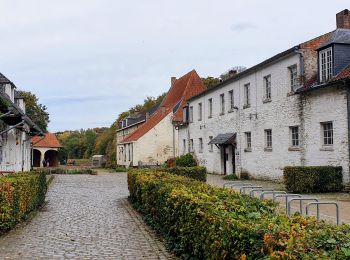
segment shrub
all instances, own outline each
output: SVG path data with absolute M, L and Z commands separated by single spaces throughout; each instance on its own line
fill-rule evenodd
M 177 158 L 176 159 L 176 166 L 181 167 L 192 167 L 197 166 L 197 164 L 192 154 L 188 153 L 188 154 L 183 155 Z
M 318 222 L 314 219 L 296 215 L 290 218 L 283 214 L 279 214 L 273 201 L 263 200 L 240 194 L 232 190 L 212 187 L 201 182 L 159 171 L 130 169 L 128 173 L 129 198 L 134 207 L 144 216 L 146 221 L 159 233 L 166 239 L 169 249 L 181 257 L 187 259 L 321 259 L 347 259 L 347 255 L 350 255 L 350 227 L 345 225 L 337 226 Z
M 166 171 L 172 174 L 178 175 L 186 177 L 200 181 L 205 182 L 206 182 L 207 176 L 206 168 L 205 167 L 201 167 L 198 166 L 194 167 L 175 167 L 167 169 Z
M 341 191 L 343 187 L 342 184 L 342 167 L 326 166 L 298 166 L 294 167 L 284 167 L 284 182 L 288 191 L 293 192 L 311 193 L 314 192 L 330 192 Z
M 0 234 L 8 230 L 23 219 L 27 217 L 29 213 L 44 203 L 47 186 L 46 185 L 46 176 L 44 172 L 37 173 L 35 172 L 29 172 L 27 173 L 20 173 L 11 175 L 4 177 L 0 177 Z
M 121 166 L 117 166 L 115 169 L 116 172 L 127 172 L 127 169 L 125 167 Z
M 176 158 L 170 158 L 165 162 L 166 166 L 166 167 L 170 168 L 175 167 L 176 163 Z
M 235 173 L 231 174 L 230 174 L 223 177 L 224 180 L 237 180 L 238 178 Z

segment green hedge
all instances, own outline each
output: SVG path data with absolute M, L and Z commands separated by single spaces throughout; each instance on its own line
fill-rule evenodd
M 44 203 L 47 188 L 46 183 L 46 176 L 44 172 L 36 173 L 38 172 L 30 172 L 26 173 L 20 173 L 2 177 L 0 177 L 0 234 L 8 230 L 23 219 L 27 217 L 29 213 Z
M 341 191 L 343 187 L 342 182 L 343 177 L 342 174 L 342 167 L 326 166 L 298 166 L 294 167 L 284 167 L 284 182 L 288 191 L 293 192 L 311 193 L 316 192 L 330 192 Z
M 267 200 L 263 201 L 252 197 L 240 194 L 229 189 L 215 188 L 201 182 L 159 171 L 148 171 L 131 169 L 128 173 L 129 198 L 134 207 L 142 214 L 150 225 L 166 239 L 169 249 L 184 259 L 335 259 L 346 259 L 350 254 L 350 227 L 345 225 L 337 226 L 318 222 L 313 218 L 307 218 L 296 215 L 290 218 L 278 212 L 274 203 Z
M 172 174 L 183 176 L 194 179 L 199 181 L 206 182 L 207 176 L 207 172 L 205 167 L 201 167 L 197 166 L 195 167 L 178 167 L 168 168 L 167 171 Z

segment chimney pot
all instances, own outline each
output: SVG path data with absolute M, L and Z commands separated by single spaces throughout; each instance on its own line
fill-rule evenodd
M 177 79 L 176 77 L 171 77 L 171 86 L 173 86 L 173 85 Z
M 336 14 L 337 29 L 350 29 L 350 14 L 348 9 L 346 9 Z

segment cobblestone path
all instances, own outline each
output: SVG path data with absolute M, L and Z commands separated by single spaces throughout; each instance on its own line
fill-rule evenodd
M 47 195 L 47 203 L 33 219 L 16 228 L 0 238 L 0 259 L 166 259 L 173 258 L 166 251 L 162 242 L 152 233 L 139 216 L 129 205 L 126 199 L 128 195 L 126 174 L 120 173 L 93 175 L 56 175 Z

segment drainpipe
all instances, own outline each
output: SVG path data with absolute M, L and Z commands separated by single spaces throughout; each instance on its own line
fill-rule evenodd
M 348 129 L 348 152 L 349 162 L 350 160 L 350 81 L 347 82 L 347 84 L 344 80 L 344 84 L 346 88 L 347 104 L 347 113 Z M 349 181 L 349 177 L 348 175 L 348 180 L 346 181 Z M 350 166 L 348 170 L 350 171 Z

